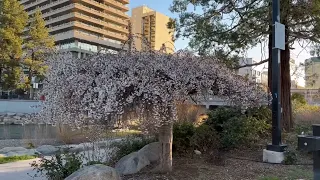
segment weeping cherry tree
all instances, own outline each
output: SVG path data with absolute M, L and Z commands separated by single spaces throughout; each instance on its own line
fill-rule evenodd
M 182 51 L 172 54 L 150 51 L 145 52 L 129 51 L 116 54 L 97 54 L 85 59 L 74 58 L 69 54 L 62 53 L 54 54 L 47 59 L 49 68 L 43 90 L 46 99 L 39 117 L 49 123 L 63 122 L 77 128 L 81 128 L 90 124 L 95 124 L 103 123 L 111 126 L 115 123 L 115 119 L 111 118 L 113 114 L 123 114 L 128 107 L 134 107 L 141 121 L 141 128 L 148 131 L 148 127 L 153 127 L 157 132 L 162 148 L 162 152 L 158 171 L 167 172 L 172 170 L 172 124 L 177 119 L 175 103 L 192 99 L 196 101 L 204 97 L 218 97 L 223 98 L 233 106 L 259 106 L 267 101 L 268 94 L 260 90 L 258 86 L 247 81 L 242 77 L 235 74 L 217 60 L 212 58 L 196 56 L 188 52 Z

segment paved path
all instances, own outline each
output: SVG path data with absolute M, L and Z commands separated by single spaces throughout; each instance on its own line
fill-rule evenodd
M 10 163 L 0 164 L 0 180 L 47 180 L 44 178 L 33 178 L 29 176 L 31 175 L 32 176 L 36 173 L 35 170 L 34 172 L 32 167 L 30 167 L 30 163 L 31 163 L 36 160 L 40 160 L 38 159 L 30 159 L 32 160 L 27 160 L 15 162 Z M 28 175 L 29 172 L 30 175 Z

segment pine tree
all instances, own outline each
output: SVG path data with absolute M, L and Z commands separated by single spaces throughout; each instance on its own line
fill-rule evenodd
M 22 37 L 23 31 L 27 23 L 28 16 L 24 9 L 17 0 L 1 0 L 0 3 L 0 89 L 5 90 L 11 90 L 16 88 L 20 80 L 20 75 L 21 71 L 20 64 L 20 59 L 22 55 L 22 47 L 23 41 Z
M 270 68 L 272 60 L 271 53 L 272 46 L 271 0 L 250 0 L 244 1 L 222 0 L 218 1 L 214 0 L 174 0 L 171 7 L 171 11 L 179 14 L 179 18 L 173 26 L 177 29 L 176 33 L 178 37 L 186 37 L 190 38 L 190 46 L 203 54 L 215 54 L 217 50 L 222 50 L 229 54 L 241 52 L 253 47 L 262 42 L 269 41 L 269 58 L 260 63 L 269 62 Z M 283 110 L 282 117 L 282 124 L 284 129 L 289 130 L 293 127 L 293 123 L 291 110 L 290 89 L 291 85 L 290 68 L 290 51 L 294 42 L 303 40 L 311 43 L 315 43 L 319 42 L 320 34 L 320 1 L 305 1 L 281 0 L 281 23 L 286 26 L 285 38 L 286 40 L 286 50 L 281 51 L 281 102 Z M 202 10 L 200 13 L 187 9 L 191 4 Z M 272 81 L 271 76 L 272 72 L 269 67 L 269 89 Z
M 24 67 L 28 69 L 28 73 L 27 80 L 26 84 L 28 88 L 30 88 L 30 97 L 32 100 L 33 96 L 33 91 L 32 93 L 33 88 L 30 87 L 32 78 L 34 76 L 40 79 L 42 79 L 46 71 L 47 67 L 44 63 L 44 56 L 47 51 L 54 48 L 54 38 L 49 35 L 49 31 L 47 27 L 46 29 L 44 18 L 43 20 L 41 12 L 38 8 L 34 15 L 30 18 L 30 24 L 28 28 L 27 37 L 28 37 L 26 41 L 25 48 L 26 56 L 23 63 Z

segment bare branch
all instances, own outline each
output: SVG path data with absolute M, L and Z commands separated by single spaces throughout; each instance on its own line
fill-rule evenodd
M 261 62 L 251 64 L 247 64 L 235 67 L 234 69 L 238 69 L 246 67 L 250 67 L 260 65 L 265 63 L 269 61 L 269 59 L 267 59 L 260 61 Z

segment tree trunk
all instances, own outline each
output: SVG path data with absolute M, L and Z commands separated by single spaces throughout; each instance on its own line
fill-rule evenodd
M 3 67 L 1 63 L 0 68 L 0 91 L 2 87 L 2 73 Z M 0 95 L 1 97 L 1 93 Z
M 272 85 L 272 39 L 273 37 L 271 32 L 269 35 L 268 50 L 268 55 L 269 59 L 268 64 L 268 93 L 271 93 Z M 269 30 L 272 31 L 272 26 L 269 26 Z
M 29 71 L 28 76 L 30 84 L 29 94 L 28 95 L 29 99 L 33 100 L 34 91 L 32 81 L 31 83 L 33 74 L 33 67 L 32 69 L 33 65 L 33 61 L 35 57 L 34 52 L 32 52 L 31 59 L 31 61 L 32 59 L 31 64 L 29 68 Z
M 32 72 L 31 68 L 29 68 L 28 79 L 30 84 L 28 85 L 30 85 L 28 93 L 29 100 L 30 98 L 32 101 L 33 97 L 33 85 L 31 81 L 32 81 Z
M 171 122 L 170 124 L 164 125 L 162 125 L 159 129 L 159 141 L 161 144 L 162 151 L 161 151 L 159 169 L 158 169 L 159 171 L 164 173 L 167 172 L 171 172 L 172 170 L 172 150 L 173 134 L 172 129 L 173 131 L 173 126 Z
M 282 121 L 281 123 L 284 130 L 288 131 L 292 130 L 293 126 L 292 112 L 291 99 L 291 84 L 290 65 L 290 51 L 289 46 L 287 43 L 284 50 L 281 50 L 281 63 L 280 67 L 281 77 L 281 94 L 282 114 Z M 288 34 L 287 29 L 285 33 L 286 35 L 286 42 L 288 41 Z

